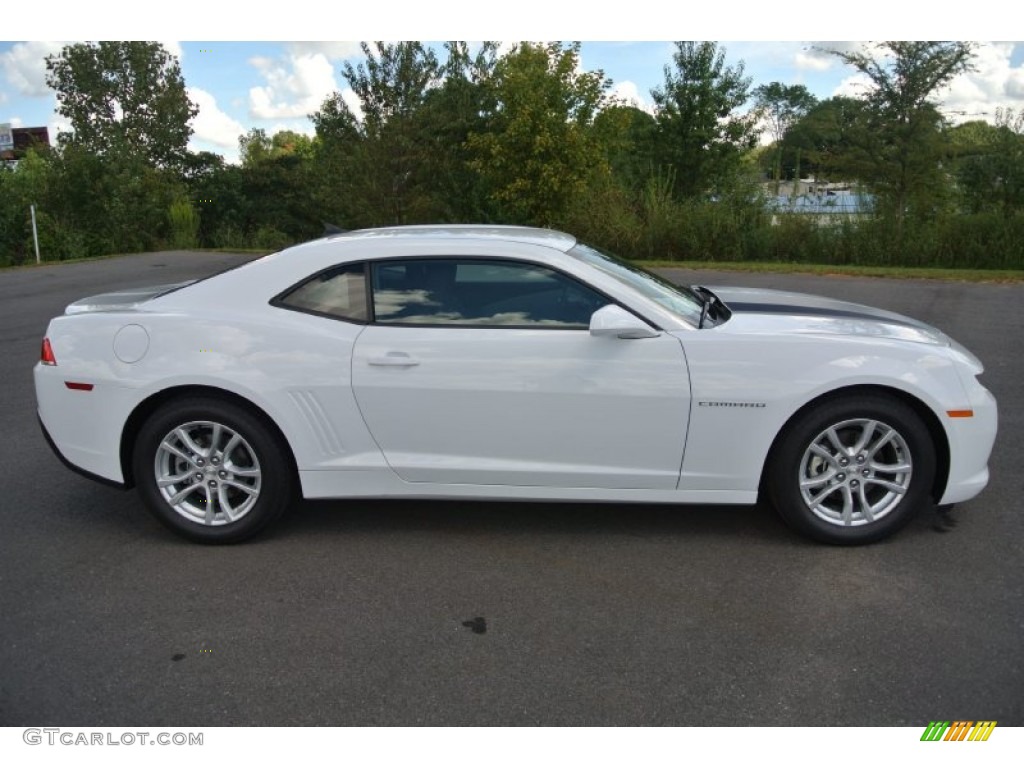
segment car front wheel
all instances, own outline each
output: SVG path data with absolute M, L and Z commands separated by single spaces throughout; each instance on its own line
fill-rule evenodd
M 770 461 L 767 488 L 774 507 L 791 527 L 819 541 L 841 544 L 869 543 L 884 538 L 905 525 L 927 503 L 935 474 L 936 454 L 930 435 L 919 415 L 905 402 L 883 395 L 858 395 L 830 400 L 799 415 L 775 447 Z
M 254 535 L 283 513 L 290 501 L 292 485 L 291 470 L 284 450 L 276 436 L 257 418 L 233 403 L 202 398 L 175 401 L 157 411 L 145 422 L 136 440 L 133 469 L 140 492 L 147 507 L 166 527 L 190 539 L 206 543 L 234 543 Z

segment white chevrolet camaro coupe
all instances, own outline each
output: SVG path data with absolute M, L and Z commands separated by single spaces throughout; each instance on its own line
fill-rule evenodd
M 170 529 L 200 542 L 237 542 L 267 526 L 300 494 L 306 498 L 444 498 L 697 504 L 751 504 L 763 497 L 796 530 L 827 543 L 865 543 L 893 533 L 922 508 L 968 500 L 985 488 L 997 421 L 996 402 L 978 380 L 982 363 L 941 331 L 904 316 L 851 303 L 780 291 L 677 286 L 555 231 L 515 227 L 450 225 L 385 228 L 338 234 L 285 250 L 202 280 L 96 296 L 75 302 L 49 324 L 34 374 L 40 423 L 57 456 L 76 471 L 121 487 L 137 486 L 148 508 Z

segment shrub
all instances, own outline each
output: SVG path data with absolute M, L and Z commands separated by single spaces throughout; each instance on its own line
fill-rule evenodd
M 294 242 L 289 236 L 270 226 L 265 225 L 260 227 L 252 237 L 250 243 L 250 247 L 272 250 L 278 250 L 286 247 Z
M 170 248 L 184 250 L 198 248 L 198 237 L 200 222 L 200 217 L 192 205 L 191 201 L 186 199 L 179 199 L 171 204 L 168 213 L 168 218 L 170 226 Z

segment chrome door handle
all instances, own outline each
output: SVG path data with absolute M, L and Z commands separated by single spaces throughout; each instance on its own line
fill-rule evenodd
M 419 361 L 404 353 L 395 352 L 391 352 L 385 355 L 372 356 L 368 358 L 368 364 L 376 366 L 405 367 L 410 367 L 420 365 Z

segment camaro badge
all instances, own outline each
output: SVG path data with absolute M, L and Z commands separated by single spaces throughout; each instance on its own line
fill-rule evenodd
M 705 400 L 703 401 L 698 401 L 698 405 L 704 407 L 723 407 L 746 408 L 762 408 L 766 407 L 766 403 L 760 402 L 743 402 L 721 401 L 715 401 Z

